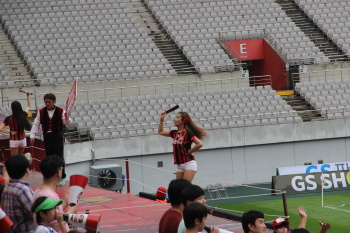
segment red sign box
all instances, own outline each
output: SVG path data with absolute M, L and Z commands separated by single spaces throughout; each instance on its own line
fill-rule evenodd
M 67 117 L 71 116 L 70 115 L 70 113 L 73 107 L 77 97 L 77 80 L 75 80 L 72 87 L 68 97 L 66 101 L 66 109 Z
M 264 59 L 263 39 L 253 39 L 249 40 L 240 40 L 223 42 L 226 48 L 231 54 L 233 56 L 238 60 L 240 61 L 255 60 L 259 60 Z

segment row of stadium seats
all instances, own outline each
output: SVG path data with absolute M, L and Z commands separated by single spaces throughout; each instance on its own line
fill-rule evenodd
M 314 88 L 312 87 L 318 88 L 316 87 L 323 88 L 323 90 L 327 86 L 339 85 L 340 88 L 340 86 L 345 87 L 344 84 L 347 85 L 350 83 L 350 80 L 348 79 L 342 79 L 344 80 L 338 79 L 334 79 L 336 80 L 319 81 L 305 82 L 300 82 L 295 84 L 295 90 L 298 92 L 300 92 L 302 87 L 307 87 Z M 344 70 L 344 73 L 348 71 L 346 70 Z M 329 87 L 327 87 L 327 90 L 329 90 Z M 342 72 L 342 70 L 338 70 L 341 72 Z M 339 86 L 335 86 L 337 87 Z
M 323 116 L 329 119 L 337 119 L 346 117 L 350 117 L 350 80 L 332 80 L 328 81 L 319 81 L 309 82 L 297 83 L 295 89 L 300 95 L 303 98 L 315 109 Z
M 91 82 L 109 80 L 178 75 L 167 60 L 144 30 L 139 24 L 125 4 L 121 2 L 96 2 L 74 1 L 71 6 L 65 1 L 31 1 L 22 0 L 14 2 L 1 1 L 0 6 L 2 12 L 1 16 L 6 28 L 16 43 L 17 47 L 22 53 L 27 62 L 42 84 L 59 83 L 57 84 L 71 83 L 74 77 L 86 82 Z
M 132 137 L 152 135 L 158 134 L 158 124 L 156 123 L 149 126 L 154 128 L 147 128 L 148 125 L 134 125 L 126 131 L 124 128 L 113 127 L 101 128 L 92 128 L 91 133 L 94 140 L 98 140 L 115 138 Z M 302 122 L 302 119 L 299 117 L 279 117 L 277 118 L 269 118 L 250 120 L 249 119 L 245 120 L 228 120 L 228 121 L 199 124 L 197 124 L 203 127 L 207 130 L 224 129 L 228 128 L 245 127 L 267 125 L 271 125 L 291 123 Z M 213 122 L 218 120 L 216 118 L 212 118 Z
M 3 63 L 0 60 L 0 88 L 4 88 L 13 87 L 15 86 L 15 84 L 13 80 Z
M 233 127 L 246 126 L 281 123 L 298 122 L 302 121 L 295 111 L 269 86 L 255 88 L 254 87 L 244 88 L 239 88 L 227 90 L 195 92 L 187 92 L 181 96 L 181 94 L 173 93 L 142 96 L 126 97 L 113 99 L 81 101 L 76 103 L 72 111 L 72 117 L 80 129 L 94 129 L 91 131 L 100 133 L 104 130 L 116 131 L 145 130 L 151 128 L 155 129 L 158 122 L 160 112 L 174 106 L 179 103 L 180 111 L 189 112 L 197 124 L 209 129 L 224 127 Z M 165 122 L 165 127 L 169 128 L 173 127 L 173 121 L 171 119 Z
M 349 30 L 350 24 L 349 22 L 350 18 L 350 1 L 338 1 L 320 0 L 316 1 L 300 0 L 295 0 L 296 2 L 321 29 L 339 46 L 345 54 L 350 55 L 350 45 L 349 47 L 350 40 L 348 39 L 350 34 Z

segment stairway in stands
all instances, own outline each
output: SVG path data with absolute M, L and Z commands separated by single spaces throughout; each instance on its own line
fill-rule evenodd
M 328 38 L 322 31 L 318 29 L 317 25 L 310 19 L 308 17 L 306 13 L 301 9 L 299 7 L 294 1 L 288 0 L 276 0 L 276 4 L 277 2 L 285 12 L 293 21 L 310 39 L 330 60 L 330 62 L 336 62 L 349 61 L 349 58 L 337 47 L 335 43 Z
M 169 62 L 178 75 L 199 74 L 186 57 L 181 50 L 168 34 L 149 9 L 146 3 L 142 0 L 130 0 L 125 2 L 130 10 L 138 21 L 148 34 L 153 41 Z
M 296 111 L 299 117 L 300 116 L 303 120 L 304 122 L 325 120 L 327 119 L 323 117 L 312 108 L 308 103 L 308 102 L 303 99 L 298 95 L 295 94 L 293 95 L 280 96 L 292 107 L 292 109 Z
M 33 80 L 31 80 L 31 76 L 26 65 L 25 64 L 21 59 L 8 36 L 2 28 L 0 30 L 0 59 L 5 66 L 10 75 L 14 80 L 16 84 L 17 87 L 31 86 L 35 85 L 34 84 Z

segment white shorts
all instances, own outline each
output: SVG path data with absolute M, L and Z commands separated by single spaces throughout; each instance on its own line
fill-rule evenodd
M 188 170 L 197 171 L 197 164 L 195 160 L 192 160 L 188 162 L 183 164 L 178 164 L 177 167 L 177 172 L 185 172 L 185 170 Z
M 10 140 L 10 148 L 25 147 L 26 147 L 27 143 L 26 142 L 26 138 L 25 138 L 21 140 Z

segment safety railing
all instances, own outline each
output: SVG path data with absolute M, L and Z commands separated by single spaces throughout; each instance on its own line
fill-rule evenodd
M 247 78 L 228 78 L 226 79 L 204 80 L 187 82 L 158 84 L 150 85 L 128 86 L 124 86 L 112 88 L 96 89 L 78 89 L 78 99 L 83 100 L 97 99 L 118 98 L 127 96 L 131 96 L 150 95 L 168 93 L 178 92 L 201 91 L 205 91 L 221 89 L 227 89 L 247 87 Z M 271 75 L 264 75 L 262 76 L 252 76 L 248 78 L 252 86 L 272 85 Z M 68 89 L 66 92 L 53 92 L 56 96 L 58 103 L 65 101 L 68 95 L 69 91 Z M 46 93 L 38 93 L 39 99 Z
M 350 79 L 350 68 L 345 68 L 347 69 L 336 69 L 330 70 L 312 71 L 300 73 L 293 73 L 292 75 L 293 87 L 295 87 L 295 83 L 303 82 L 325 81 L 326 82 L 332 80 L 338 80 L 345 81 L 345 80 L 349 81 Z

